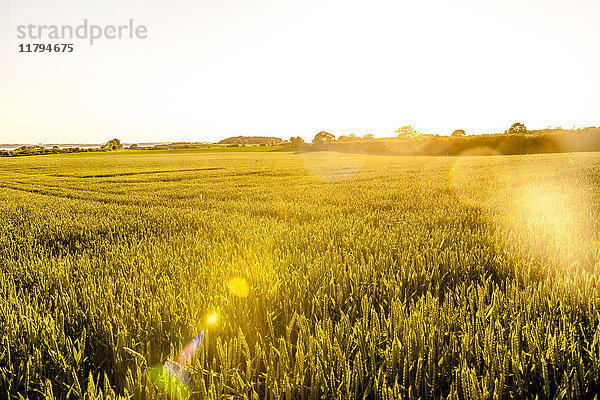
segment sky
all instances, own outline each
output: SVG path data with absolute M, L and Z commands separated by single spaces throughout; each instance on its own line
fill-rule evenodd
M 103 143 L 115 136 L 125 143 L 163 141 L 217 141 L 228 136 L 253 135 L 282 137 L 301 136 L 310 141 L 322 129 L 337 135 L 350 134 L 389 137 L 402 125 L 411 125 L 421 132 L 446 135 L 459 128 L 470 134 L 504 132 L 514 121 L 524 122 L 530 130 L 560 126 L 564 128 L 600 125 L 600 30 L 598 1 L 498 0 L 353 1 L 349 0 L 227 0 L 211 1 L 105 0 L 101 2 L 74 0 L 0 0 L 0 143 Z M 18 39 L 18 25 L 80 25 L 85 21 L 102 26 L 132 23 L 147 27 L 146 39 L 99 39 L 91 46 L 88 39 Z M 18 53 L 20 43 L 70 43 L 75 47 L 73 53 Z

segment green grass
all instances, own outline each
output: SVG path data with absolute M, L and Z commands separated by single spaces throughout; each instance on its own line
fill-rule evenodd
M 148 378 L 147 368 L 165 360 L 205 327 L 206 316 L 217 311 L 219 322 L 211 327 L 192 364 L 191 389 L 193 398 L 427 398 L 590 398 L 600 389 L 600 244 L 600 153 L 497 157 L 404 157 L 326 153 L 127 151 L 112 154 L 89 153 L 0 159 L 0 397 L 59 398 L 167 398 Z M 248 298 L 233 297 L 225 284 L 233 276 L 246 277 L 252 289 Z

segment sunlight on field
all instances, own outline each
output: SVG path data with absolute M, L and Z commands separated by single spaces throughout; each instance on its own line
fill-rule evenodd
M 588 269 L 594 267 L 588 263 L 589 255 L 595 245 L 591 237 L 594 227 L 590 194 L 594 192 L 594 188 L 587 182 L 576 176 L 554 176 L 554 169 L 561 164 L 547 165 L 545 170 L 532 170 L 524 167 L 525 157 L 477 157 L 463 156 L 454 158 L 450 172 L 450 180 L 453 192 L 461 203 L 473 207 L 481 207 L 486 210 L 498 226 L 500 235 L 506 235 L 510 238 L 507 243 L 511 250 L 533 257 L 541 262 L 561 267 L 565 270 L 576 265 L 588 264 Z M 570 158 L 563 161 L 568 165 L 574 167 L 574 160 Z
M 210 313 L 212 314 L 209 314 L 206 320 L 207 325 L 210 326 L 216 324 L 218 320 L 218 313 L 214 312 Z
M 587 269 L 594 268 L 587 261 L 588 255 L 595 245 L 591 234 L 595 222 L 589 213 L 592 207 L 589 194 L 593 188 L 575 180 L 558 183 L 552 182 L 525 184 L 521 186 L 515 191 L 514 196 L 506 206 L 503 221 L 503 228 L 511 232 L 516 240 L 523 242 L 532 255 L 541 262 L 560 267 L 565 271 L 575 265 L 583 265 L 587 263 Z
M 498 200 L 499 191 L 512 187 L 518 184 L 520 180 L 519 171 L 513 158 L 501 156 L 475 156 L 464 155 L 452 158 L 449 176 L 451 186 L 454 193 L 463 204 L 476 207 L 483 206 L 489 206 Z
M 403 157 L 353 154 L 229 153 L 117 153 L 108 155 L 77 154 L 4 159 L 0 173 L 0 316 L 0 392 L 54 398 L 169 398 L 163 372 L 176 373 L 176 365 L 166 362 L 206 331 L 184 371 L 190 381 L 178 390 L 200 398 L 466 398 L 526 398 L 528 393 L 541 393 L 540 398 L 591 397 L 600 390 L 600 281 L 600 154 L 473 157 Z
M 235 295 L 233 296 L 244 298 L 248 296 L 250 292 L 250 286 L 245 278 L 239 277 L 232 277 L 227 283 L 228 288 L 231 294 Z
M 300 154 L 304 166 L 309 173 L 321 180 L 328 182 L 334 182 L 347 180 L 352 178 L 362 171 L 364 167 L 369 161 L 370 155 L 357 155 L 332 152 L 301 152 Z

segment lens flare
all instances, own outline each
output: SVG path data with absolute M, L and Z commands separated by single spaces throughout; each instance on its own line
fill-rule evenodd
M 218 318 L 218 315 L 215 311 L 208 316 L 206 321 L 207 325 L 213 325 L 217 322 Z
M 168 359 L 164 364 L 159 364 L 149 368 L 149 373 L 150 379 L 154 382 L 156 386 L 163 390 L 173 398 L 178 399 L 187 400 L 190 395 L 189 385 L 185 382 L 189 382 L 189 375 L 186 369 L 184 372 L 179 365 Z M 177 368 L 177 372 L 173 371 Z
M 167 359 L 164 363 L 153 366 L 149 368 L 149 375 L 152 381 L 159 387 L 175 399 L 187 400 L 190 396 L 189 381 L 189 364 L 197 351 L 206 333 L 202 331 L 184 347 L 175 359 Z
M 237 297 L 244 298 L 249 296 L 250 290 L 250 286 L 246 280 L 242 277 L 234 277 L 229 280 L 227 285 L 229 289 L 230 293 Z
M 197 351 L 204 337 L 205 333 L 206 332 L 202 331 L 184 347 L 185 348 L 181 351 L 176 359 L 179 363 L 188 364 Z
M 574 263 L 581 265 L 588 263 L 587 256 L 593 249 L 593 243 L 590 226 L 590 207 L 586 195 L 591 192 L 578 182 L 563 182 L 549 183 L 533 183 L 525 185 L 516 193 L 513 200 L 507 204 L 502 224 L 511 234 L 516 247 L 524 243 L 530 252 L 543 262 L 566 268 Z

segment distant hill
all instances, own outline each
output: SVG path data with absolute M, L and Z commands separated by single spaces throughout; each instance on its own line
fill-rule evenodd
M 221 140 L 218 144 L 268 144 L 273 143 L 278 144 L 283 142 L 282 138 L 273 137 L 251 136 L 238 136 L 236 137 L 231 137 Z

